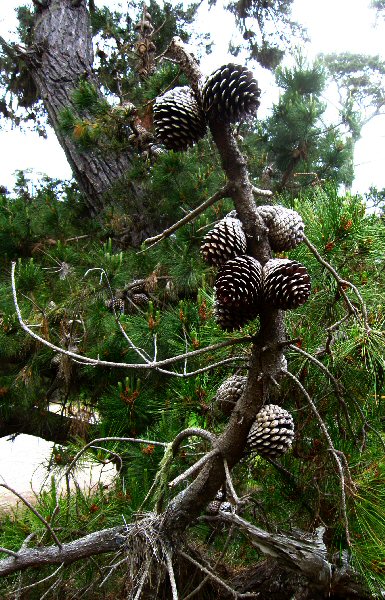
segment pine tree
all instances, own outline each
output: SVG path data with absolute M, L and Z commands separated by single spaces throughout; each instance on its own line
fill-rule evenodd
M 321 595 L 368 597 L 366 590 L 352 578 L 353 568 L 363 574 L 374 596 L 383 586 L 383 514 L 381 487 L 384 481 L 381 397 L 383 393 L 384 222 L 377 215 L 367 215 L 361 197 L 339 196 L 333 183 L 258 198 L 259 209 L 255 210 L 251 189 L 246 162 L 237 147 L 228 122 L 210 120 L 212 140 L 205 138 L 185 153 L 163 152 L 155 163 L 136 161 L 130 177 L 136 182 L 146 181 L 148 207 L 164 227 L 198 209 L 185 225 L 149 241 L 140 254 L 126 243 L 131 217 L 115 206 L 106 211 L 103 221 L 90 219 L 81 196 L 74 187 L 47 180 L 33 195 L 23 174 L 19 175 L 16 198 L 2 196 L 0 205 L 2 280 L 1 348 L 6 361 L 0 389 L 2 434 L 15 434 L 29 425 L 28 431 L 52 436 L 57 444 L 50 463 L 59 474 L 71 468 L 84 441 L 97 437 L 143 439 L 139 445 L 115 439 L 93 444 L 86 455 L 97 461 L 113 460 L 121 474 L 115 486 L 62 498 L 54 485 L 38 499 L 38 511 L 62 538 L 80 545 L 79 536 L 89 534 L 98 551 L 129 551 L 123 564 L 121 554 L 85 568 L 63 565 L 66 577 L 54 574 L 35 591 L 65 596 L 71 581 L 71 593 L 93 593 L 119 594 L 125 595 L 150 574 L 143 593 L 151 597 L 173 597 L 169 578 L 185 595 L 195 590 L 227 546 L 228 554 L 220 559 L 215 582 L 207 581 L 201 594 L 217 595 L 221 577 L 238 592 L 254 590 L 263 597 L 291 598 L 296 592 L 313 599 Z M 274 260 L 305 265 L 312 278 L 312 291 L 306 303 L 286 312 L 284 333 L 282 311 L 274 310 L 261 293 L 241 331 L 229 334 L 214 321 L 216 268 L 201 261 L 200 248 L 207 233 L 225 218 L 240 219 L 248 244 L 243 265 L 271 259 L 271 241 L 277 239 L 273 215 L 282 214 L 282 208 L 263 207 L 264 201 L 286 206 L 302 215 L 306 237 L 275 250 Z M 245 451 L 248 431 L 263 410 L 262 403 L 284 407 L 294 418 L 293 450 L 278 458 Z M 83 82 L 75 91 L 76 108 L 89 110 L 101 145 L 115 142 L 106 125 L 110 116 L 93 87 Z M 41 530 L 42 522 L 28 513 L 13 523 L 7 515 L 1 522 L 1 548 L 17 552 L 28 534 Z M 248 382 L 230 415 L 224 414 L 216 392 L 232 373 Z M 299 114 L 319 115 L 320 107 L 307 90 L 322 89 L 304 77 L 282 74 L 297 91 L 290 98 L 306 97 Z M 9 259 L 16 260 L 16 287 L 23 320 L 43 339 L 39 343 L 19 327 L 9 284 Z M 286 558 L 305 574 L 305 581 L 286 570 L 283 561 L 263 562 L 254 547 L 274 555 L 290 548 Z M 62 403 L 62 438 L 53 436 L 61 429 L 52 422 L 43 427 L 51 401 Z M 187 362 L 143 369 L 145 363 L 187 353 L 193 353 Z M 236 303 L 250 292 L 247 278 L 230 281 Z M 211 449 L 213 453 L 191 475 L 193 486 L 177 478 Z M 327 528 L 323 541 L 319 528 L 316 540 L 294 537 L 293 528 L 312 531 L 318 526 Z M 0 573 L 11 572 L 29 552 L 24 548 L 19 557 L 0 561 Z M 96 367 L 99 360 L 133 365 L 130 369 Z M 45 345 L 45 340 L 91 362 L 76 360 Z M 51 532 L 46 528 L 37 553 L 44 556 Z M 182 448 L 166 445 L 187 428 Z M 229 527 L 236 526 L 253 540 L 229 536 Z M 3 579 L 0 585 L 7 594 L 13 581 Z M 253 278 L 252 292 L 264 284 L 263 268 L 261 282 Z M 144 570 L 135 579 L 130 570 L 144 564 Z M 270 435 L 280 434 L 269 416 Z M 192 558 L 198 579 L 185 576 L 191 570 Z M 214 516 L 205 504 L 219 502 Z M 60 565 L 68 546 L 57 552 Z M 232 475 L 225 478 L 223 456 Z M 212 206 L 199 210 L 210 195 Z M 79 136 L 79 143 L 88 144 L 86 134 Z M 298 548 L 306 550 L 304 561 L 298 554 Z M 35 582 L 33 572 L 23 585 Z M 310 118 L 309 132 L 318 130 Z M 282 120 L 289 114 L 282 103 Z M 229 217 L 234 201 L 237 214 Z M 258 141 L 258 132 L 246 144 Z M 214 344 L 209 353 L 199 352 Z

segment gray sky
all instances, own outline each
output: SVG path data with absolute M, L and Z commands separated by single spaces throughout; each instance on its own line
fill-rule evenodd
M 370 0 L 295 0 L 294 4 L 293 17 L 307 27 L 311 42 L 303 51 L 311 59 L 321 52 L 342 52 L 346 51 L 382 55 L 385 59 L 385 21 L 379 20 L 375 28 L 375 12 L 369 9 Z M 0 145 L 7 150 L 2 155 L 0 183 L 12 188 L 14 180 L 13 174 L 16 169 L 30 169 L 33 180 L 39 179 L 39 173 L 45 173 L 52 177 L 70 178 L 71 172 L 54 134 L 50 132 L 46 141 L 34 133 L 8 129 L 0 133 Z M 364 193 L 372 184 L 385 189 L 385 170 L 382 166 L 385 160 L 385 117 L 377 117 L 364 128 L 362 138 L 357 145 L 355 158 L 356 170 L 356 179 L 352 190 Z M 209 72 L 231 57 L 227 54 L 227 46 L 231 31 L 232 19 L 221 8 L 223 3 L 218 2 L 216 7 L 210 11 L 202 11 L 200 18 L 201 27 L 205 29 L 211 28 L 216 46 L 214 52 L 201 63 L 204 71 Z M 22 0 L 3 0 L 0 4 L 0 35 L 7 39 L 16 25 L 13 8 L 22 4 Z M 271 104 L 272 99 L 277 97 L 278 91 L 275 87 L 273 77 L 261 68 L 255 72 L 262 91 L 261 114 L 265 114 Z M 120 0 L 98 0 L 97 3 L 118 6 Z M 331 91 L 326 94 L 326 99 L 335 102 L 336 100 Z

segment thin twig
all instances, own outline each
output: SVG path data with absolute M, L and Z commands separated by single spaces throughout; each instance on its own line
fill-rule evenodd
M 349 299 L 342 286 L 350 287 L 356 295 L 361 305 L 362 317 L 366 333 L 369 334 L 371 330 L 368 321 L 367 311 L 365 303 L 360 293 L 354 284 L 341 278 L 337 272 L 326 260 L 322 258 L 315 246 L 310 242 L 306 236 L 304 235 L 303 240 L 319 262 L 333 275 L 339 287 L 340 292 L 344 299 L 348 307 L 349 311 L 357 317 L 358 316 L 358 312 Z
M 46 598 L 52 598 L 51 592 L 53 592 L 62 582 L 62 578 L 60 578 L 52 584 L 40 598 L 40 600 L 44 600 Z
M 270 197 L 273 196 L 273 192 L 270 190 L 258 188 L 254 186 L 252 186 L 252 190 L 253 194 L 260 196 Z
M 210 459 L 218 453 L 218 449 L 213 449 L 202 457 L 195 463 L 189 468 L 173 480 L 168 484 L 171 489 L 176 486 L 183 481 L 192 475 L 197 471 Z
M 119 454 L 112 451 L 104 447 L 100 446 L 96 446 L 92 445 L 91 448 L 94 449 L 102 450 L 110 454 L 113 458 L 107 461 L 103 461 L 102 460 L 103 464 L 108 464 L 115 458 L 119 463 L 119 467 L 116 469 L 118 474 L 121 470 L 123 466 L 123 462 L 121 457 Z
M 213 447 L 215 447 L 217 442 L 217 437 L 212 433 L 206 430 L 199 428 L 188 428 L 180 432 L 178 435 L 177 435 L 172 443 L 172 447 L 174 455 L 175 455 L 179 448 L 183 440 L 189 437 L 195 436 L 196 437 L 200 437 L 210 442 Z
M 64 349 L 53 344 L 35 333 L 23 320 L 18 302 L 15 281 L 15 269 L 16 263 L 12 262 L 12 286 L 14 303 L 19 322 L 21 326 L 29 335 L 43 344 L 57 352 L 78 360 L 85 365 L 113 367 L 116 368 L 126 368 L 148 370 L 154 369 L 177 362 L 186 358 L 186 353 L 173 357 L 156 362 L 138 363 L 123 363 L 90 358 Z M 210 352 L 229 346 L 252 341 L 249 335 L 244 337 L 228 340 L 196 350 L 187 353 L 188 358 L 195 357 L 205 353 Z M 187 374 L 170 372 L 173 376 L 182 377 L 193 376 L 220 365 L 236 360 L 244 359 L 244 357 L 233 357 Z
M 89 233 L 84 235 L 76 236 L 77 237 L 67 238 L 64 242 L 66 243 L 72 241 L 77 241 L 81 239 L 84 239 L 90 237 Z
M 0 487 L 3 487 L 18 497 L 35 515 L 44 525 L 49 532 L 58 547 L 62 549 L 62 545 L 58 539 L 55 533 L 52 529 L 50 525 L 46 520 L 30 503 L 30 502 L 12 488 L 6 484 L 0 482 Z
M 18 593 L 23 592 L 26 590 L 31 589 L 38 586 L 39 585 L 48 581 L 57 575 L 64 566 L 63 562 L 53 573 L 46 577 L 38 581 L 26 586 L 22 587 L 18 589 Z M 15 592 L 11 592 L 9 593 L 13 593 Z
M 227 460 L 224 458 L 223 460 L 226 477 L 226 479 L 231 495 L 236 505 L 240 504 L 240 500 L 237 494 L 233 485 L 233 484 L 230 471 Z
M 155 245 L 164 239 L 168 237 L 175 231 L 184 225 L 192 220 L 200 214 L 210 206 L 219 200 L 227 196 L 230 189 L 230 185 L 226 185 L 219 190 L 212 196 L 195 209 L 189 212 L 188 214 L 173 225 L 159 234 L 155 236 L 148 238 L 144 240 L 144 244 L 146 245 L 150 244 L 149 248 L 145 249 L 147 250 Z M 143 250 L 139 252 L 140 254 Z
M 65 475 L 68 476 L 73 467 L 85 451 L 89 448 L 100 442 L 112 441 L 119 442 L 125 442 L 140 443 L 150 445 L 166 447 L 168 443 L 150 440 L 138 438 L 120 437 L 105 437 L 103 438 L 98 438 L 93 440 L 84 446 L 76 455 L 71 462 L 66 471 Z M 110 452 L 109 450 L 106 451 Z
M 0 553 L 4 553 L 14 557 L 17 558 L 18 556 L 17 552 L 15 552 L 9 549 L 2 547 L 0 547 Z
M 239 593 L 227 584 L 220 578 L 210 571 L 205 567 L 190 556 L 184 552 L 180 550 L 178 553 L 184 558 L 190 562 L 196 567 L 209 576 L 212 580 L 216 582 L 230 593 L 235 599 L 250 598 L 258 598 L 260 594 L 256 593 Z
M 147 557 L 146 563 L 143 567 L 143 571 L 135 596 L 132 600 L 139 600 L 143 588 L 149 572 L 152 560 L 151 558 Z
M 341 493 L 342 511 L 345 527 L 346 538 L 348 546 L 351 546 L 346 506 L 345 481 L 344 474 L 340 459 L 334 446 L 326 426 L 313 401 L 307 391 L 298 379 L 293 374 L 288 371 L 284 373 L 293 380 L 302 392 L 309 404 L 327 441 L 329 448 L 329 450 L 335 459 L 339 473 L 341 485 Z
M 178 600 L 178 594 L 175 577 L 172 561 L 172 559 L 171 552 L 162 544 L 166 562 L 167 570 L 169 575 L 170 583 L 172 594 L 172 600 Z
M 224 558 L 233 535 L 234 530 L 234 526 L 231 525 L 224 545 L 221 553 L 215 562 L 213 569 L 216 569 L 220 562 Z M 191 600 L 204 586 L 210 578 L 207 574 L 206 576 L 193 591 L 183 598 L 183 600 Z
M 335 389 L 336 394 L 339 401 L 343 409 L 348 426 L 353 437 L 354 433 L 349 413 L 346 403 L 342 395 L 343 390 L 342 386 L 325 365 L 315 357 L 301 348 L 291 344 L 289 347 L 292 350 L 304 356 L 311 362 L 317 366 L 322 370 L 332 383 Z
M 125 556 L 124 558 L 115 563 L 111 566 L 109 567 L 109 571 L 107 575 L 104 577 L 99 586 L 100 589 L 107 581 L 116 569 L 121 565 L 127 562 L 127 557 Z

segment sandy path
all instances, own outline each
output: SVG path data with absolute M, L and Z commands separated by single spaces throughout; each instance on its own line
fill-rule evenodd
M 30 500 L 35 497 L 33 492 L 38 492 L 47 476 L 47 463 L 53 444 L 42 439 L 23 434 L 16 437 L 13 442 L 5 438 L 0 438 L 0 482 L 5 483 Z M 97 482 L 100 476 L 101 468 L 97 465 L 92 465 L 81 473 L 78 478 L 80 485 L 87 488 Z M 18 500 L 12 493 L 5 489 L 0 487 L 0 510 L 7 509 L 15 505 Z M 116 472 L 115 468 L 108 466 L 103 471 L 102 478 L 103 482 L 108 483 Z

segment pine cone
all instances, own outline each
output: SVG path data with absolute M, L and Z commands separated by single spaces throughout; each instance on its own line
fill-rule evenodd
M 309 297 L 311 288 L 311 284 L 310 277 L 305 267 L 300 263 L 296 261 L 287 259 L 271 259 L 265 265 L 263 269 L 263 291 L 265 302 L 270 303 L 275 307 L 284 310 L 293 309 L 305 303 Z
M 259 206 L 257 209 L 261 215 L 269 229 L 268 235 L 272 250 L 277 251 L 286 251 L 294 248 L 303 241 L 304 233 L 304 224 L 300 215 L 295 211 L 280 205 L 268 206 Z
M 234 508 L 231 502 L 227 501 L 225 501 L 220 503 L 219 512 L 223 512 L 232 513 L 234 512 Z
M 217 500 L 212 500 L 206 507 L 206 512 L 209 514 L 214 515 L 218 514 L 221 505 L 221 501 Z
M 270 404 L 263 407 L 256 417 L 256 419 L 250 430 L 247 440 L 247 446 L 249 451 L 254 452 L 266 458 L 273 458 L 281 455 L 287 452 L 291 447 L 294 435 L 294 422 L 291 414 L 279 406 Z
M 230 259 L 243 254 L 246 252 L 246 237 L 243 230 L 241 221 L 237 218 L 225 217 L 211 230 L 205 236 L 200 250 L 203 258 L 206 262 L 212 265 L 221 265 Z
M 221 411 L 226 415 L 230 415 L 236 403 L 242 394 L 244 390 L 247 379 L 247 377 L 237 375 L 233 375 L 224 381 L 218 389 L 216 395 L 216 402 L 220 407 Z
M 185 150 L 205 135 L 207 126 L 204 114 L 197 102 L 194 93 L 189 87 L 185 86 L 172 89 L 156 99 L 153 110 L 155 133 L 157 137 L 164 145 L 167 149 L 178 150 Z
M 230 123 L 238 121 L 248 115 L 256 112 L 260 103 L 259 98 L 261 93 L 257 83 L 252 74 L 246 67 L 230 63 L 220 67 L 207 78 L 202 89 L 202 98 L 203 108 L 209 118 L 222 120 Z
M 225 499 L 226 495 L 222 489 L 221 489 L 219 490 L 218 490 L 215 497 L 206 507 L 206 512 L 209 514 L 214 514 L 212 515 L 218 514 L 218 513 L 220 509 L 221 505 Z
M 140 307 L 147 306 L 149 301 L 149 297 L 144 293 L 133 293 L 132 295 L 128 296 L 129 300 L 136 306 Z
M 120 299 L 119 299 L 114 296 L 109 300 L 106 301 L 105 304 L 108 310 L 112 312 L 115 310 L 116 313 L 120 313 L 120 314 L 124 313 L 125 303 L 124 305 L 124 300 Z
M 216 320 L 223 329 L 230 331 L 242 327 L 243 325 L 257 316 L 262 293 L 262 268 L 259 262 L 251 256 L 243 255 L 228 261 L 221 267 L 218 273 L 215 285 L 216 299 L 214 310 Z

